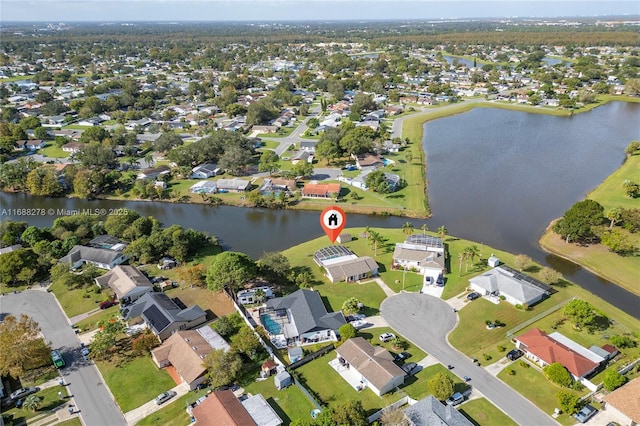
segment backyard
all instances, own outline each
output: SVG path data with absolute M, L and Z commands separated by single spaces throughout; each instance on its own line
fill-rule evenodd
M 287 426 L 292 420 L 299 419 L 311 419 L 310 415 L 311 410 L 315 408 L 298 387 L 294 385 L 289 386 L 285 389 L 281 390 L 276 389 L 273 379 L 269 378 L 268 379 L 249 383 L 244 386 L 245 392 L 254 395 L 261 394 L 274 409 Z

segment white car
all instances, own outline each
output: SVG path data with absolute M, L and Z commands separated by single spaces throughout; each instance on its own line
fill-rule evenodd
M 158 405 L 160 405 L 177 395 L 178 394 L 174 391 L 166 391 L 168 392 L 164 392 L 156 397 L 154 402 Z
M 360 329 L 366 327 L 368 324 L 369 323 L 365 320 L 360 319 L 352 321 L 348 324 L 350 324 L 356 329 Z
M 392 333 L 384 333 L 380 335 L 379 338 L 381 342 L 388 342 L 394 339 L 395 339 L 396 336 Z

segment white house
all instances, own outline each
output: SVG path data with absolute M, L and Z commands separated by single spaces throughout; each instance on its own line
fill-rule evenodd
M 472 278 L 469 281 L 471 289 L 483 295 L 490 295 L 500 297 L 504 297 L 506 301 L 514 305 L 518 304 L 531 306 L 541 301 L 551 294 L 552 289 L 543 283 L 504 265 L 502 265 Z
M 379 268 L 377 262 L 369 256 L 359 257 L 350 250 L 343 246 L 329 246 L 319 250 L 314 253 L 314 262 L 325 269 L 325 274 L 332 283 L 343 281 L 352 282 L 367 278 L 373 276 L 377 276 Z
M 414 234 L 407 237 L 404 243 L 397 243 L 394 250 L 393 257 L 393 265 L 402 269 L 413 270 L 425 276 L 432 277 L 434 283 L 439 276 L 446 272 L 444 246 L 441 239 L 430 235 L 420 234 Z
M 221 173 L 221 169 L 214 163 L 206 163 L 197 166 L 193 168 L 190 177 L 192 179 L 204 179 L 212 177 L 217 175 Z

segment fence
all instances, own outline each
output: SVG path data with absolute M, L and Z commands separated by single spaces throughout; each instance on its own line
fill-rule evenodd
M 294 370 L 321 356 L 329 352 L 334 349 L 334 344 L 330 344 L 317 351 L 310 354 L 291 364 L 286 368 L 289 370 Z
M 506 335 L 509 339 L 513 339 L 515 333 L 524 328 L 530 325 L 547 316 L 565 306 L 566 304 L 575 299 L 575 297 L 567 300 L 539 314 L 524 322 L 509 330 Z
M 322 408 L 318 402 L 301 383 L 296 378 L 292 376 L 293 381 L 294 383 L 302 392 L 307 398 L 313 404 L 316 409 L 321 410 Z
M 382 414 L 386 411 L 391 411 L 403 406 L 407 404 L 412 404 L 417 402 L 408 396 L 404 396 L 404 397 L 384 408 L 376 412 L 367 418 L 368 423 L 372 423 L 380 418 Z

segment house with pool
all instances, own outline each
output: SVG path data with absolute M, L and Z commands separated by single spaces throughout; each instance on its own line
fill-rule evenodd
M 328 312 L 318 292 L 301 289 L 289 295 L 268 300 L 265 305 L 259 309 L 260 323 L 268 333 L 271 341 L 277 348 L 284 348 L 290 346 L 302 345 L 333 341 L 337 341 L 339 337 L 338 330 L 346 321 L 342 312 Z

